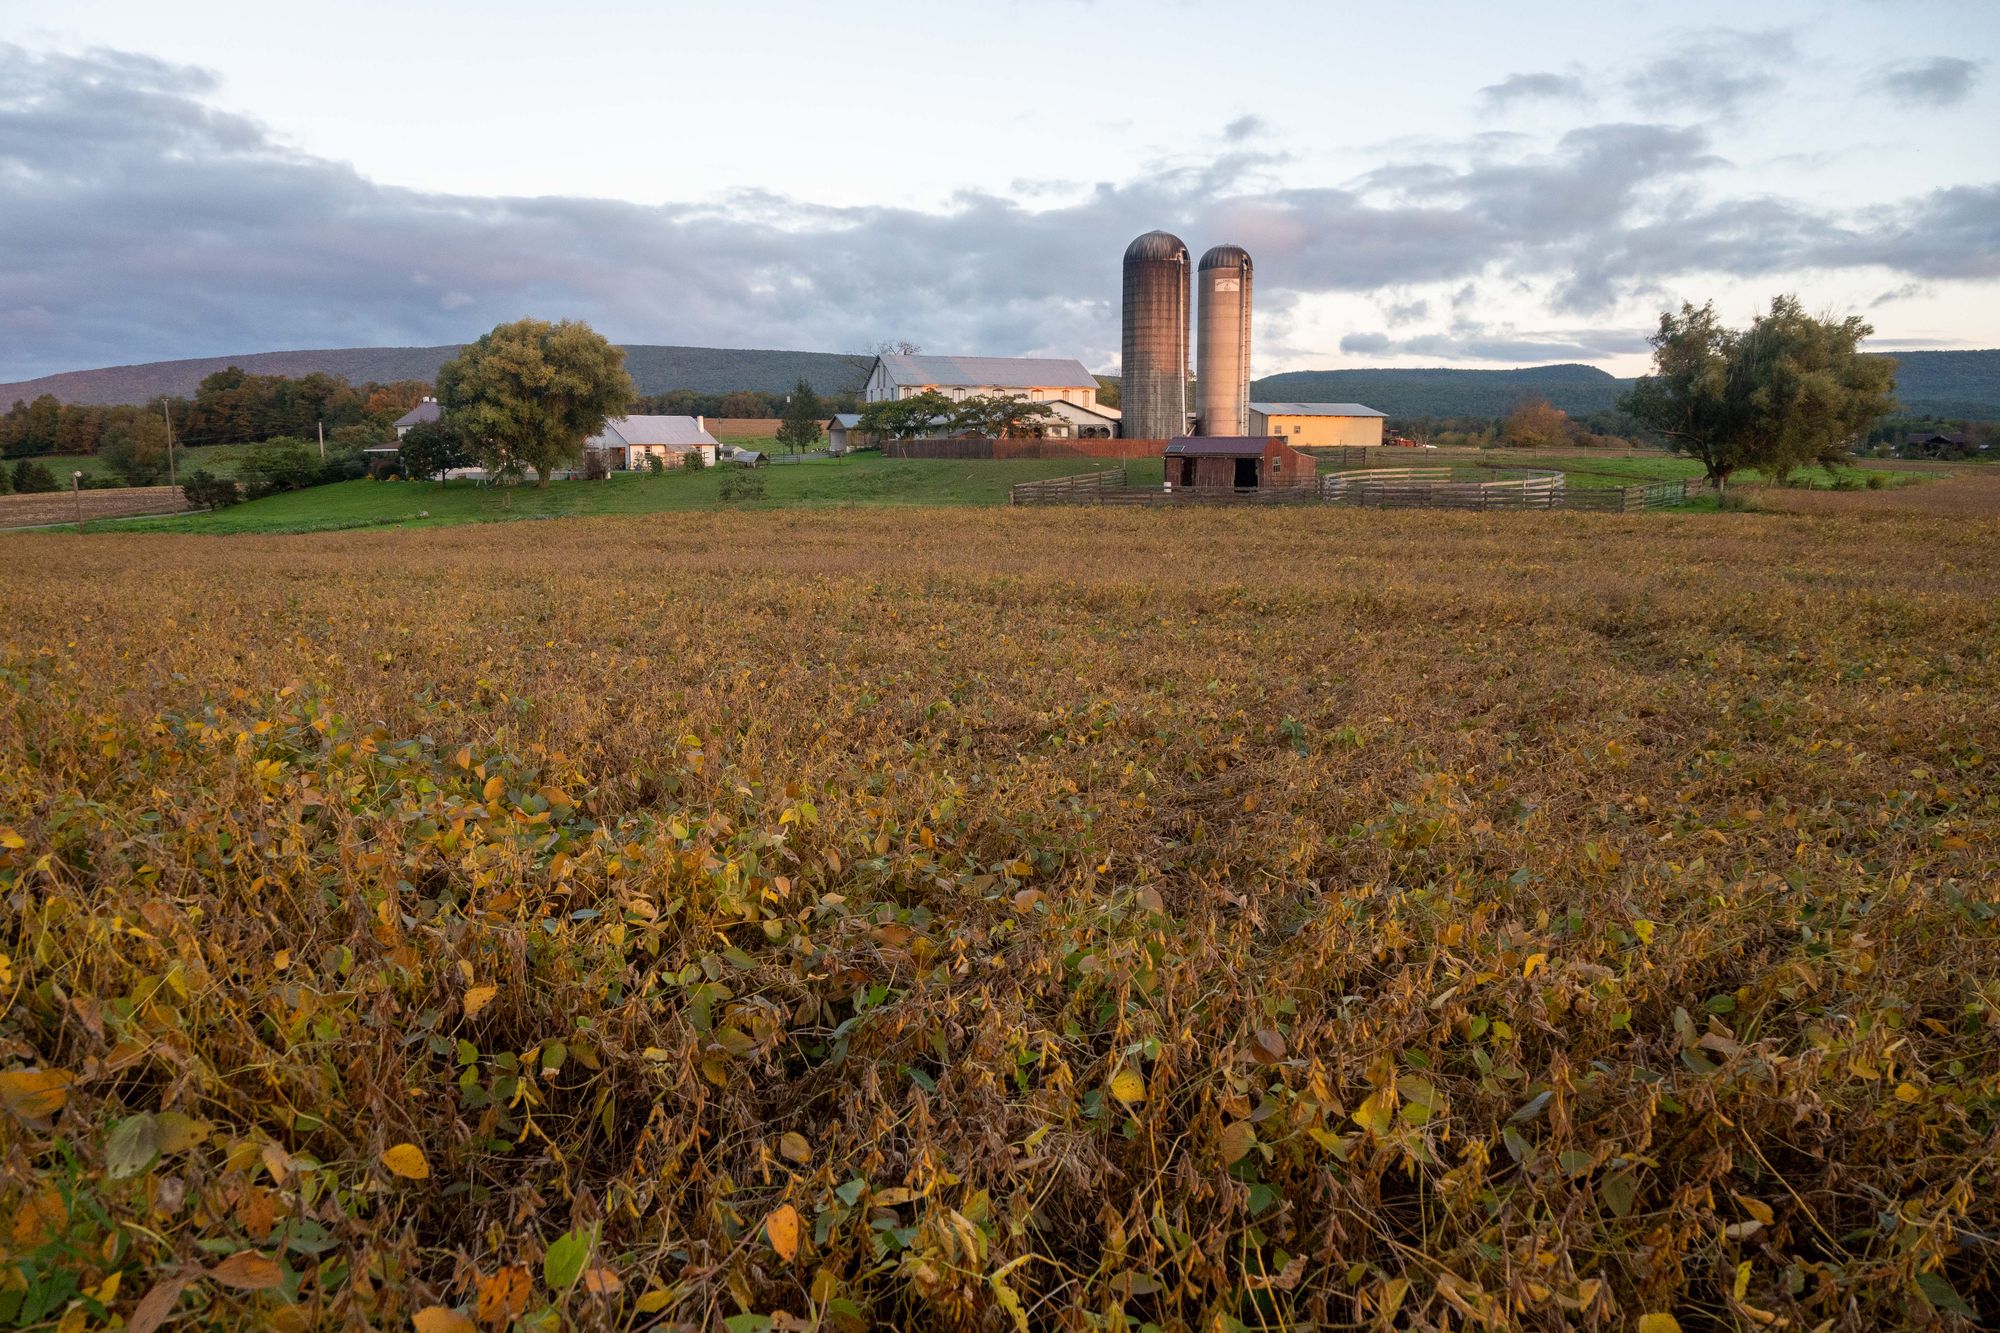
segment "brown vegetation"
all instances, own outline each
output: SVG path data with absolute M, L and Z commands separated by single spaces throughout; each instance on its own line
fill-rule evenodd
M 78 495 L 68 491 L 0 495 L 0 528 L 17 528 L 74 523 L 80 511 L 84 522 L 100 519 L 176 512 L 188 508 L 177 486 L 150 486 L 81 491 Z
M 99 1328 L 108 1310 L 132 1326 L 469 1327 L 996 1328 L 1633 1327 L 1925 1326 L 1995 1309 L 2000 1044 L 1997 531 L 1940 518 L 1044 511 L 732 514 L 539 524 L 529 544 L 481 528 L 263 539 L 15 536 L 0 662 L 0 1064 L 0 1299 Z

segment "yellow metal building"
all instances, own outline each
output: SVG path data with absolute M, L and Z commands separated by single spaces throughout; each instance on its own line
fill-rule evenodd
M 1381 446 L 1384 439 L 1385 414 L 1357 403 L 1295 403 L 1251 402 L 1249 434 L 1276 436 L 1295 447 L 1328 446 Z

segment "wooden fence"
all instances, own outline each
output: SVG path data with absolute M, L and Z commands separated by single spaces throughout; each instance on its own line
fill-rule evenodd
M 1606 512 L 1640 512 L 1685 504 L 1701 490 L 1704 483 L 1699 477 L 1614 488 L 1573 490 L 1565 497 L 1562 508 Z
M 1559 509 L 1604 512 L 1637 512 L 1685 503 L 1702 485 L 1697 478 L 1594 491 L 1569 487 L 1562 472 L 1548 471 L 1510 479 L 1479 481 L 1453 480 L 1452 468 L 1440 467 L 1378 468 L 1323 474 L 1315 484 L 1234 489 L 1132 485 L 1122 469 L 1108 469 L 1042 481 L 1019 483 L 1010 488 L 1010 503 L 1017 505 L 1077 504 L 1162 506 L 1185 505 L 1278 505 L 1316 503 L 1375 508 L 1433 508 L 1494 512 Z

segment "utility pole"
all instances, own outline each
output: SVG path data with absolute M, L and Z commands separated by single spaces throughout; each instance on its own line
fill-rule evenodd
M 82 470 L 73 470 L 72 475 L 73 506 L 75 515 L 76 529 L 79 534 L 83 531 L 83 519 L 80 501 L 80 482 L 83 475 Z
M 325 461 L 325 444 L 323 420 L 317 422 L 318 430 L 319 458 L 323 465 Z
M 163 397 L 162 405 L 167 431 L 167 448 L 170 479 L 170 486 L 177 486 L 177 479 L 175 469 L 173 432 L 171 422 L 170 405 Z

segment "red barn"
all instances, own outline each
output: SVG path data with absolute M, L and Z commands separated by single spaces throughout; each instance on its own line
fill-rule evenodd
M 1309 483 L 1315 474 L 1312 460 L 1275 437 L 1195 437 L 1174 438 L 1164 450 L 1166 483 L 1172 488 L 1192 487 L 1228 489 L 1250 489 Z

